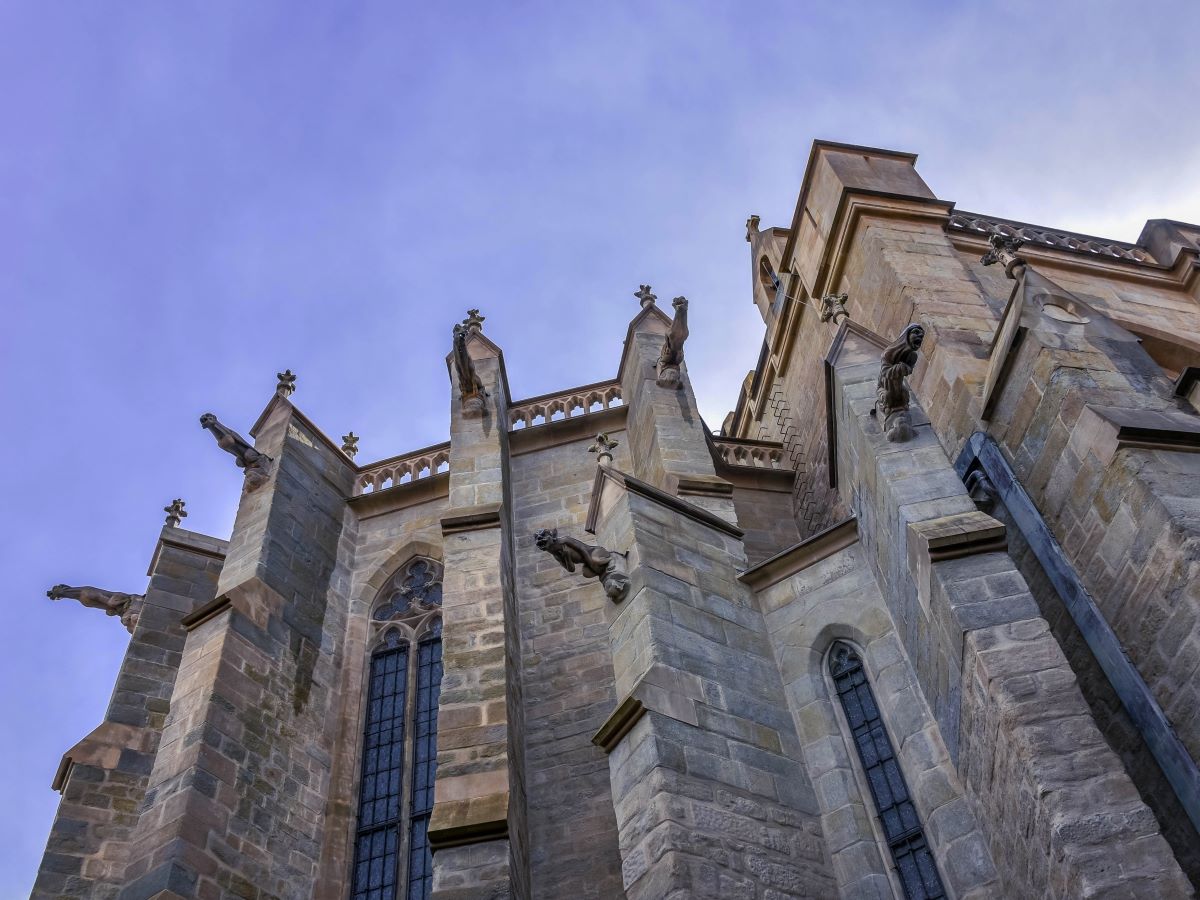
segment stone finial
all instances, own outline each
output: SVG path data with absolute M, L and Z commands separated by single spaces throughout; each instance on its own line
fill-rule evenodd
M 980 258 L 980 262 L 985 266 L 989 266 L 999 262 L 1003 264 L 1007 275 L 1011 278 L 1015 278 L 1014 269 L 1019 265 L 1024 265 L 1023 261 L 1016 256 L 1017 251 L 1025 244 L 1025 240 L 1015 235 L 1008 235 L 997 229 L 992 232 L 988 238 L 991 249 Z
M 297 376 L 289 369 L 285 369 L 285 371 L 277 374 L 278 383 L 276 389 L 277 396 L 287 400 L 296 390 L 295 384 Z
M 342 444 L 341 448 L 342 452 L 352 459 L 357 455 L 359 437 L 351 431 L 346 435 L 342 436 Z
M 655 294 L 651 291 L 651 286 L 647 284 L 643 284 L 639 286 L 639 290 L 634 293 L 634 297 L 638 298 L 642 308 L 644 309 L 654 304 L 657 298 Z
M 657 385 L 666 388 L 677 388 L 681 385 L 680 369 L 684 356 L 684 344 L 689 334 L 687 322 L 688 302 L 684 296 L 678 296 L 672 302 L 675 312 L 674 320 L 664 342 L 657 365 Z
M 537 548 L 552 555 L 567 572 L 574 573 L 577 566 L 581 567 L 584 577 L 599 579 L 608 597 L 614 602 L 619 603 L 625 598 L 629 588 L 629 577 L 621 572 L 619 560 L 623 559 L 624 555 L 611 552 L 603 547 L 588 545 L 572 537 L 559 537 L 556 529 L 541 529 L 534 534 Z
M 746 241 L 751 242 L 754 236 L 759 233 L 760 216 L 751 214 L 746 222 Z
M 72 587 L 65 584 L 56 584 L 46 593 L 51 600 L 68 599 L 75 599 L 85 607 L 102 609 L 110 616 L 119 616 L 122 623 L 127 629 L 132 634 L 144 602 L 144 595 L 109 591 L 89 586 Z
M 217 442 L 218 447 L 234 456 L 237 466 L 244 470 L 245 480 L 244 485 L 246 492 L 254 491 L 269 479 L 271 458 L 258 451 L 236 432 L 221 423 L 213 413 L 205 413 L 200 418 L 201 427 L 211 432 Z
M 177 527 L 183 518 L 186 518 L 188 514 L 185 509 L 185 501 L 180 498 L 176 498 L 167 506 L 162 509 L 167 513 L 165 524 L 170 527 Z
M 823 323 L 832 321 L 834 325 L 838 325 L 842 318 L 850 319 L 850 315 L 845 306 L 849 296 L 844 293 L 839 294 L 828 294 L 821 298 L 819 319 Z
M 481 315 L 479 309 L 470 309 L 462 324 L 469 333 L 482 333 L 482 324 L 485 320 L 485 317 Z
M 588 452 L 597 454 L 597 461 L 598 465 L 602 466 L 611 464 L 613 460 L 612 450 L 619 446 L 619 442 L 610 438 L 606 433 L 599 433 L 596 438 L 595 442 L 588 448 Z
M 884 431 L 889 442 L 905 442 L 915 436 L 909 412 L 911 396 L 906 379 L 914 370 L 925 334 L 923 326 L 914 323 L 909 325 L 896 340 L 885 348 L 882 355 L 880 372 L 877 382 L 876 403 L 870 415 L 882 414 Z
M 453 359 L 459 385 L 462 415 L 466 418 L 478 418 L 484 414 L 486 392 L 466 346 L 468 328 L 461 324 L 453 326 Z

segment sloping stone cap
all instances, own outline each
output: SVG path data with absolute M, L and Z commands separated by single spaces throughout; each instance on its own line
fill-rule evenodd
M 1089 451 L 1105 463 L 1122 449 L 1140 449 L 1185 452 L 1200 452 L 1200 417 L 1180 412 L 1131 409 L 1087 405 L 1084 409 L 1067 446 L 1082 459 Z
M 825 392 L 825 405 L 827 432 L 828 474 L 830 488 L 836 488 L 838 479 L 837 458 L 837 432 L 836 413 L 834 405 L 834 374 L 848 339 L 851 335 L 858 337 L 882 351 L 888 346 L 889 341 L 882 336 L 850 319 L 843 319 L 831 343 L 824 360 Z
M 666 335 L 671 326 L 673 320 L 655 304 L 652 303 L 642 308 L 629 324 L 618 369 L 617 380 L 623 384 L 625 367 L 628 357 L 632 350 L 634 332 L 644 330 Z M 649 325 L 651 321 L 657 322 L 659 329 Z
M 856 518 L 852 516 L 827 529 L 782 551 L 740 574 L 737 578 L 757 593 L 784 580 L 857 542 L 859 538 Z
M 163 526 L 147 571 L 147 576 L 153 575 L 163 548 L 172 547 L 212 558 L 216 560 L 224 560 L 228 549 L 228 541 L 175 526 Z
M 600 509 L 600 500 L 605 480 L 610 480 L 622 488 L 658 503 L 679 514 L 739 539 L 745 534 L 743 530 L 720 517 L 632 476 L 608 466 L 598 466 L 594 482 L 585 528 L 589 534 L 594 534 Z

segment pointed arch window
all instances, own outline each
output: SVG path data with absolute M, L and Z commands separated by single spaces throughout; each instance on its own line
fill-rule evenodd
M 860 657 L 848 644 L 838 642 L 832 649 L 829 660 L 830 672 L 870 789 L 876 812 L 907 900 L 939 900 L 946 895 L 914 805 L 887 733 Z
M 432 869 L 427 833 L 432 806 L 436 756 L 437 711 L 442 675 L 441 607 L 443 570 L 435 561 L 417 557 L 405 564 L 388 580 L 371 609 L 371 636 L 374 648 L 369 666 L 354 864 L 352 870 L 351 900 L 425 900 L 431 895 Z

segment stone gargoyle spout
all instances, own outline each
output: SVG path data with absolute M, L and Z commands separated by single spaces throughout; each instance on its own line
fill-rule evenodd
M 271 458 L 255 449 L 239 434 L 221 423 L 213 413 L 205 413 L 200 418 L 201 427 L 213 434 L 219 447 L 234 456 L 237 466 L 244 470 L 246 491 L 254 491 L 269 479 Z
M 684 345 L 689 334 L 687 322 L 688 300 L 680 295 L 671 302 L 675 311 L 673 322 L 664 342 L 657 365 L 657 382 L 660 387 L 677 388 L 680 384 L 680 367 L 684 358 Z
M 119 616 L 122 623 L 131 634 L 134 629 L 144 602 L 144 595 L 109 591 L 90 586 L 75 587 L 64 584 L 56 584 L 46 593 L 51 600 L 74 599 L 85 607 L 100 609 L 110 616 Z
M 619 571 L 619 555 L 600 546 L 588 545 L 573 537 L 560 537 L 556 529 L 540 529 L 535 534 L 535 543 L 539 549 L 552 555 L 567 572 L 574 573 L 577 567 L 581 568 L 583 576 L 599 579 L 609 597 L 615 602 L 625 599 L 629 586 L 628 576 Z
M 484 409 L 485 388 L 467 349 L 466 342 L 469 329 L 458 323 L 453 330 L 453 361 L 459 384 L 462 414 L 464 417 L 471 418 L 482 416 Z

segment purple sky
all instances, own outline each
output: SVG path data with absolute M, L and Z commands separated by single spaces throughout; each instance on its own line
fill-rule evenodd
M 1150 216 L 1200 222 L 1200 61 L 1193 48 L 1200 16 L 1196 3 L 1114 3 L 543 3 L 378 4 L 6 2 L 0 5 L 0 292 L 6 319 L 0 338 L 0 401 L 5 429 L 0 553 L 10 577 L 8 639 L 0 664 L 0 752 L 6 788 L 0 832 L 0 897 L 28 892 L 58 799 L 48 786 L 62 753 L 99 723 L 128 637 L 115 618 L 43 595 L 57 581 L 139 592 L 167 501 L 186 498 L 189 529 L 228 536 L 241 478 L 197 421 L 207 409 L 244 433 L 274 390 L 275 372 L 289 366 L 300 375 L 295 402 L 329 434 L 361 433 L 361 462 L 446 440 L 449 389 L 444 362 L 451 326 L 475 305 L 487 316 L 486 332 L 504 348 L 514 399 L 613 377 L 638 283 L 691 298 L 689 362 L 704 416 L 716 428 L 757 356 L 762 324 L 749 300 L 750 268 L 742 224 L 752 211 L 766 224 L 788 224 L 811 140 L 821 138 L 914 151 L 930 187 L 962 208 L 1132 241 Z

